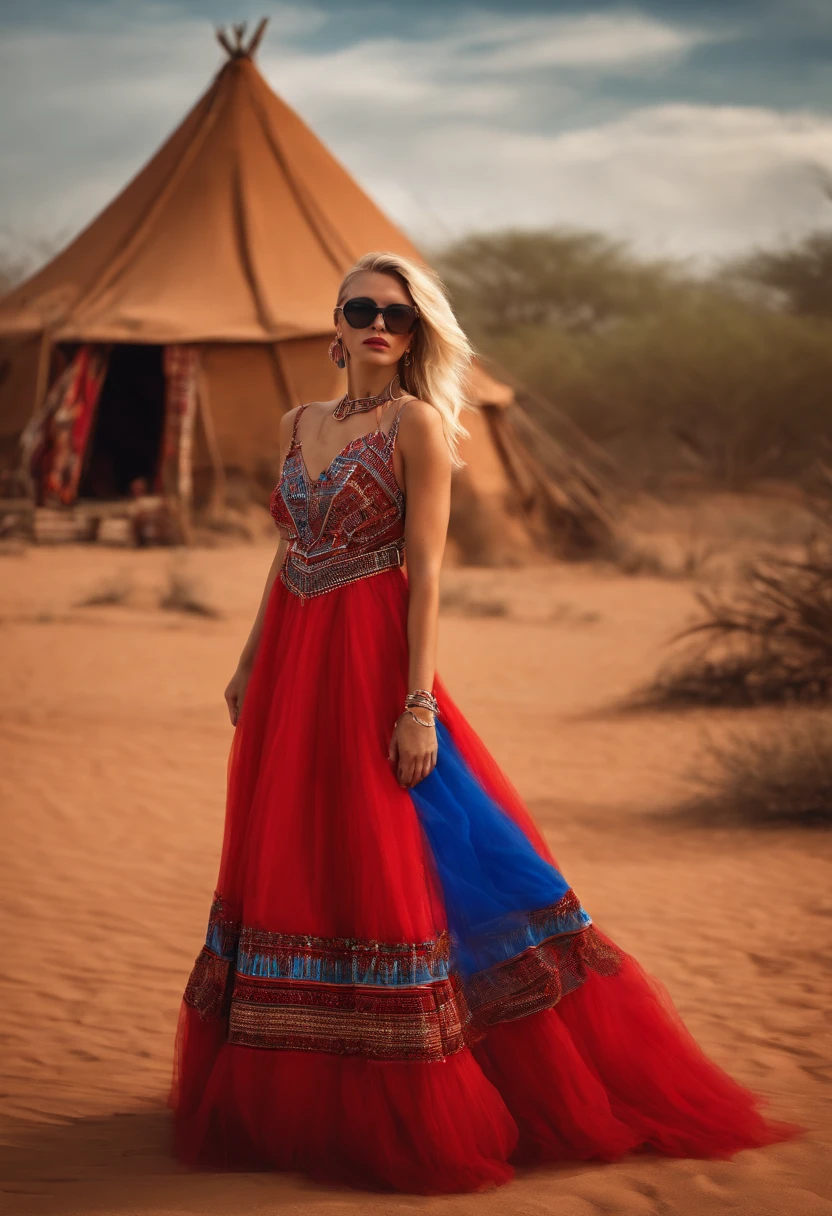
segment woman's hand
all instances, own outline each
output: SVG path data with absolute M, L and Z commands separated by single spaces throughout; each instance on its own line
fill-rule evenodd
M 397 780 L 403 787 L 410 788 L 430 774 L 436 764 L 438 752 L 437 737 L 435 727 L 428 728 L 414 721 L 408 713 L 403 713 L 399 718 L 394 728 L 389 749 L 389 759 L 396 767 Z M 426 722 L 433 717 L 428 710 L 414 710 Z
M 238 721 L 251 671 L 251 666 L 241 660 L 224 693 L 224 697 L 227 704 L 232 725 L 236 726 Z

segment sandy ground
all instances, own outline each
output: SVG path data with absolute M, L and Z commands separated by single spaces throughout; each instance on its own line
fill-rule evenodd
M 316 1186 L 292 1175 L 194 1175 L 169 1157 L 170 1116 L 165 1109 L 175 1020 L 185 980 L 203 937 L 220 845 L 226 758 L 231 733 L 221 697 L 258 600 L 271 551 L 259 545 L 192 553 L 186 564 L 223 617 L 213 620 L 162 612 L 157 599 L 172 566 L 169 552 L 129 553 L 103 547 L 40 549 L 1 558 L 0 799 L 8 824 L 0 881 L 5 930 L 1 983 L 5 1079 L 2 1090 L 2 1210 L 14 1214 L 198 1214 L 414 1212 L 586 1216 L 832 1214 L 829 1141 L 832 1070 L 828 1022 L 832 917 L 831 838 L 789 830 L 772 834 L 696 828 L 667 813 L 701 759 L 704 734 L 781 722 L 783 714 L 621 714 L 615 702 L 654 671 L 666 640 L 693 610 L 692 584 L 571 567 L 504 572 L 448 570 L 445 586 L 460 599 L 501 601 L 507 615 L 487 618 L 458 605 L 443 612 L 438 670 L 538 816 L 568 877 L 597 921 L 665 982 L 701 1045 L 738 1077 L 773 1097 L 773 1110 L 811 1128 L 803 1140 L 718 1163 L 642 1158 L 619 1163 L 521 1172 L 510 1187 L 482 1195 L 433 1199 L 374 1196 Z M 120 573 L 134 585 L 126 604 L 80 608 L 77 601 Z

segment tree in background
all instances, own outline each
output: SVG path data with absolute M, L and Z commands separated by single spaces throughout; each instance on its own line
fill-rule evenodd
M 494 338 L 516 328 L 554 327 L 562 332 L 580 334 L 599 332 L 622 318 L 660 309 L 677 288 L 679 270 L 670 262 L 641 263 L 626 250 L 624 244 L 592 231 L 571 231 L 563 228 L 529 233 L 515 230 L 469 236 L 440 252 L 437 259 L 453 293 L 455 304 L 471 333 Z
M 832 382 L 832 314 L 793 305 L 810 298 L 808 287 L 799 294 L 795 283 L 824 283 L 832 306 L 832 239 L 821 235 L 804 243 L 788 277 L 781 268 L 780 295 L 774 292 L 772 260 L 783 255 L 756 255 L 756 291 L 749 290 L 751 260 L 720 269 L 708 278 L 696 278 L 674 263 L 641 261 L 620 245 L 595 233 L 558 231 L 502 232 L 467 237 L 433 257 L 445 279 L 461 321 L 482 353 L 527 391 L 524 404 L 545 425 L 556 432 L 558 412 L 572 421 L 615 461 L 622 479 L 657 491 L 681 474 L 694 474 L 703 485 L 742 490 L 771 477 L 800 481 L 809 473 L 821 443 L 832 438 L 828 385 Z M 810 299 L 823 296 L 817 285 Z
M 811 234 L 793 246 L 774 251 L 761 251 L 729 264 L 725 269 L 726 280 L 756 285 L 770 290 L 776 306 L 797 315 L 832 319 L 832 233 L 823 231 Z

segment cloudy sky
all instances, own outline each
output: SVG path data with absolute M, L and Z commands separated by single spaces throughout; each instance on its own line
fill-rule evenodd
M 15 242 L 69 236 L 91 218 L 141 165 L 202 93 L 223 59 L 211 26 L 225 20 L 272 18 L 258 61 L 269 83 L 304 117 L 371 194 L 418 241 L 435 243 L 475 229 L 562 224 L 599 229 L 633 242 L 641 252 L 706 261 L 763 243 L 784 242 L 832 221 L 832 206 L 821 185 L 832 171 L 832 0 L 647 0 L 640 4 L 558 0 L 360 0 L 303 0 L 297 3 L 239 0 L 0 0 L 0 235 Z

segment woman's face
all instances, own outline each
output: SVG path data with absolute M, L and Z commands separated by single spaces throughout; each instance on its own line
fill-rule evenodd
M 391 373 L 413 342 L 414 332 L 401 335 L 391 333 L 385 326 L 383 316 L 379 312 L 367 328 L 355 329 L 345 319 L 340 309 L 335 312 L 336 330 L 345 348 L 348 362 L 378 367 L 390 367 Z M 352 278 L 340 303 L 342 305 L 349 299 L 359 298 L 372 300 L 381 308 L 391 304 L 414 305 L 409 293 L 397 276 L 373 271 L 361 271 Z

